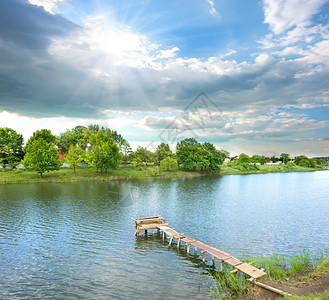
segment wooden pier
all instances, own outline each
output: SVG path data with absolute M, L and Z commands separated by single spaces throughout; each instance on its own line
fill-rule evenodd
M 236 273 L 240 271 L 246 274 L 252 278 L 257 279 L 267 274 L 263 271 L 254 267 L 248 263 L 245 263 L 225 252 L 218 249 L 212 247 L 178 232 L 171 228 L 167 226 L 166 219 L 158 215 L 149 217 L 135 218 L 136 230 L 135 235 L 140 235 L 143 231 L 159 229 L 162 233 L 163 241 L 166 237 L 167 234 L 170 238 L 168 246 L 171 246 L 174 239 L 177 240 L 177 248 L 179 248 L 182 242 L 184 243 L 187 248 L 187 254 L 190 255 L 190 247 L 193 246 L 194 248 L 194 254 L 197 255 L 197 251 L 199 248 L 202 252 L 202 259 L 204 263 L 206 259 L 206 254 L 210 254 L 212 257 L 212 262 L 214 266 L 215 259 L 218 259 L 221 265 L 221 272 L 222 270 L 222 264 L 225 263 L 233 267 L 232 273 Z
M 199 248 L 202 252 L 202 259 L 205 264 L 206 258 L 206 254 L 210 254 L 212 257 L 212 263 L 215 267 L 215 257 L 220 261 L 220 270 L 222 273 L 223 267 L 223 262 L 233 267 L 231 273 L 236 273 L 237 276 L 239 271 L 251 277 L 248 279 L 254 284 L 261 287 L 284 296 L 292 296 L 288 293 L 262 283 L 255 280 L 267 274 L 264 271 L 254 267 L 249 263 L 245 263 L 227 253 L 196 240 L 179 233 L 173 229 L 167 226 L 166 219 L 157 214 L 156 216 L 136 218 L 133 218 L 135 221 L 136 230 L 135 235 L 141 235 L 143 231 L 147 233 L 148 230 L 157 230 L 161 231 L 163 240 L 165 240 L 167 234 L 170 238 L 168 246 L 169 248 L 172 244 L 173 240 L 177 240 L 177 248 L 179 248 L 182 242 L 184 243 L 187 248 L 187 254 L 190 255 L 190 247 L 194 246 L 194 255 L 197 255 L 197 251 Z

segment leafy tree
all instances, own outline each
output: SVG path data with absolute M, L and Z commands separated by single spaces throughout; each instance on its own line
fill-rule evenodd
M 267 161 L 266 157 L 258 155 L 254 155 L 250 158 L 250 162 L 254 163 L 258 163 L 264 165 Z
M 177 170 L 178 168 L 178 164 L 177 160 L 169 156 L 160 161 L 160 168 L 168 171 Z
M 71 166 L 74 170 L 74 173 L 76 173 L 76 168 L 83 160 L 83 155 L 84 151 L 79 147 L 71 145 L 69 148 L 65 161 L 70 164 L 70 168 Z
M 123 155 L 123 162 L 126 163 L 128 162 L 129 155 L 133 152 L 129 143 L 130 142 L 124 141 L 122 144 L 121 148 L 121 152 Z
M 227 150 L 221 149 L 222 150 L 218 150 L 221 154 L 223 160 L 226 158 L 230 158 L 230 154 Z
M 52 134 L 50 130 L 46 129 L 40 129 L 42 130 L 38 130 L 33 133 L 32 138 L 31 136 L 27 142 L 26 146 L 26 150 L 35 140 L 42 139 L 48 143 L 54 145 L 56 142 L 56 136 Z
M 134 158 L 138 164 L 144 164 L 148 165 L 149 163 L 154 162 L 156 158 L 155 154 L 144 147 L 138 146 L 135 152 L 134 153 Z
M 0 164 L 4 165 L 8 164 L 12 167 L 15 167 L 22 160 L 24 156 L 23 145 L 23 135 L 19 134 L 13 129 L 5 127 L 6 128 L 0 128 Z
M 220 170 L 220 166 L 223 162 L 221 152 L 216 149 L 213 144 L 209 143 L 200 144 L 193 138 L 187 138 L 177 143 L 176 150 L 176 154 L 178 162 L 180 167 L 187 170 L 201 171 L 212 172 L 217 172 Z
M 60 133 L 60 135 L 57 141 L 58 148 L 59 148 L 62 154 L 64 154 L 68 152 L 71 145 L 74 146 L 83 146 L 84 144 L 84 131 L 88 129 L 87 128 L 83 126 L 77 126 L 70 130 L 66 130 L 64 133 Z
M 89 154 L 89 160 L 91 167 L 92 167 L 101 172 L 101 174 L 106 173 L 109 168 L 116 169 L 119 165 L 121 160 L 121 156 L 119 151 L 119 147 L 115 143 L 114 141 L 103 132 L 99 131 L 99 132 L 92 134 L 90 138 L 91 148 Z
M 244 153 L 241 153 L 239 156 L 239 163 L 249 163 L 250 161 L 250 157 Z
M 290 160 L 290 155 L 287 153 L 281 153 L 280 158 L 281 161 L 285 164 L 287 164 Z
M 26 169 L 38 172 L 42 178 L 43 173 L 59 169 L 61 164 L 59 155 L 57 154 L 57 150 L 49 143 L 43 139 L 40 138 L 33 141 L 28 145 L 25 157 L 23 161 L 23 164 Z
M 161 144 L 157 146 L 157 148 L 155 152 L 156 158 L 157 156 L 157 161 L 160 162 L 164 159 L 168 157 L 174 156 L 173 155 L 173 153 L 170 148 L 169 145 L 163 142 Z

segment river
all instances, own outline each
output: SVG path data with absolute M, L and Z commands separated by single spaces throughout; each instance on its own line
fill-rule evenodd
M 328 248 L 329 242 L 329 188 L 329 171 L 314 172 L 218 176 L 102 183 L 64 183 L 0 185 L 0 299 L 52 299 L 56 298 L 65 299 L 205 299 L 209 293 L 211 279 L 199 258 L 187 257 L 183 247 L 178 253 L 176 247 L 168 248 L 159 236 L 150 234 L 146 237 L 135 237 L 133 217 L 159 214 L 166 218 L 170 226 L 180 232 L 238 257 L 243 251 L 255 255 L 268 255 L 277 250 L 286 255 L 305 247 L 315 254 L 318 249 Z

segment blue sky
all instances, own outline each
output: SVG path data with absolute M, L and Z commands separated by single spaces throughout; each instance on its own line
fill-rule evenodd
M 49 128 L 56 134 L 78 125 L 97 123 L 119 131 L 133 145 L 156 145 L 164 140 L 174 146 L 177 139 L 192 136 L 202 141 L 208 141 L 235 154 L 239 153 L 277 155 L 285 151 L 293 155 L 304 154 L 310 156 L 329 155 L 329 0 L 274 0 L 252 1 L 197 0 L 191 1 L 141 1 L 5 0 L 0 2 L 0 125 L 14 128 L 27 139 L 36 129 Z M 197 109 L 187 108 L 201 92 L 205 92 L 197 101 Z

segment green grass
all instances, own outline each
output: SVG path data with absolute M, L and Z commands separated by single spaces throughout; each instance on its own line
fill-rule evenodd
M 44 178 L 40 178 L 38 173 L 24 170 L 14 170 L 0 169 L 0 184 L 19 183 L 55 182 L 97 181 L 103 181 L 124 180 L 150 178 L 163 178 L 186 177 L 194 177 L 208 175 L 205 173 L 179 170 L 171 171 L 165 171 L 157 166 L 144 166 L 140 167 L 134 167 L 120 168 L 116 170 L 109 170 L 108 173 L 102 175 L 89 168 L 77 168 L 75 174 L 71 168 L 61 168 L 60 170 L 42 174 Z M 231 167 L 224 163 L 221 167 L 220 175 L 237 174 L 271 173 L 280 172 L 297 172 L 314 171 L 319 169 L 305 168 L 298 166 L 292 169 L 288 169 L 283 165 L 275 166 L 277 165 L 268 166 L 264 165 L 238 166 Z
M 288 299 L 293 300 L 328 300 L 329 298 L 329 289 L 328 289 L 323 293 L 318 293 L 305 296 L 300 296 L 294 295 L 290 297 L 288 297 Z
M 242 261 L 252 262 L 252 265 L 259 269 L 264 268 L 267 275 L 263 278 L 268 278 L 272 280 L 278 280 L 283 281 L 290 276 L 298 276 L 298 274 L 307 274 L 297 278 L 304 281 L 305 281 L 312 277 L 313 274 L 321 274 L 329 271 L 329 256 L 325 257 L 323 256 L 328 254 L 328 249 L 321 251 L 312 260 L 308 250 L 304 249 L 300 249 L 298 253 L 294 253 L 289 257 L 285 257 L 277 252 L 270 256 L 252 257 L 243 253 Z M 211 298 L 222 299 L 229 299 L 240 296 L 239 294 L 243 293 L 250 284 L 243 273 L 239 273 L 239 275 L 234 274 L 230 274 L 231 268 L 225 265 L 222 273 L 217 272 L 212 275 L 214 279 L 214 284 L 210 291 Z M 329 295 L 327 291 L 324 294 L 316 295 L 317 298 L 290 298 L 293 299 L 329 299 L 324 297 Z
M 241 274 L 236 275 L 236 274 L 230 274 L 231 268 L 224 265 L 221 273 L 217 272 L 212 275 L 214 279 L 214 284 L 210 291 L 210 297 L 218 299 L 230 299 L 237 296 L 246 290 L 246 289 L 251 283 Z
M 19 169 L 15 170 L 0 169 L 0 184 L 19 183 L 28 183 L 51 182 L 66 182 L 89 181 L 103 181 L 126 180 L 134 179 L 155 178 L 191 177 L 200 176 L 205 175 L 197 172 L 190 172 L 178 170 L 174 171 L 164 171 L 156 166 L 150 166 L 146 167 L 134 167 L 120 168 L 116 170 L 111 170 L 105 174 L 101 174 L 89 168 L 77 168 L 75 174 L 71 168 L 62 168 L 57 171 L 48 172 L 43 174 L 43 178 L 40 178 L 38 173 Z
M 314 270 L 314 266 L 315 262 L 311 259 L 309 251 L 305 249 L 300 249 L 300 251 L 296 253 L 293 253 L 290 257 L 286 257 L 276 252 L 272 255 L 268 257 L 263 256 L 254 258 L 244 254 L 244 259 L 248 262 L 252 262 L 252 265 L 258 268 L 264 268 L 266 273 L 267 273 L 266 277 L 270 279 L 277 280 L 285 280 L 289 276 L 297 274 L 303 272 L 310 272 Z
M 298 166 L 290 168 L 285 165 L 260 165 L 238 164 L 224 163 L 221 167 L 221 174 L 225 175 L 238 174 L 246 174 L 269 173 L 274 173 L 297 172 L 306 172 L 320 170 L 323 168 L 312 168 L 302 167 Z

